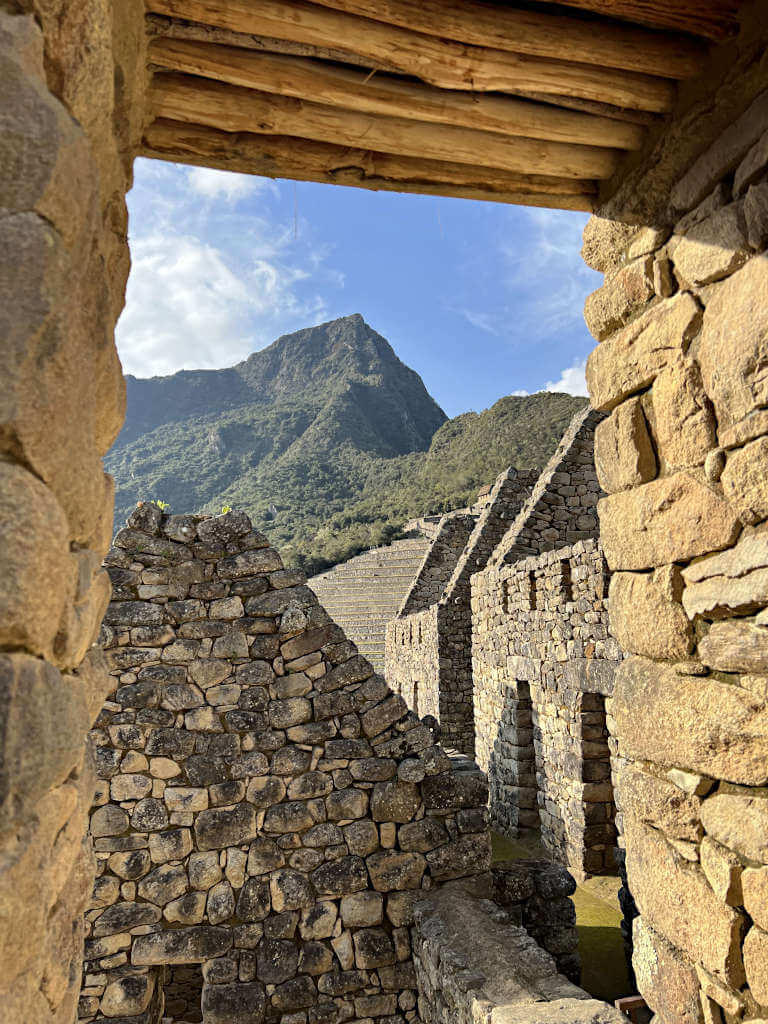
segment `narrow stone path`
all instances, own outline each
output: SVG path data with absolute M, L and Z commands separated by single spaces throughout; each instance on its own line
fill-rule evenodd
M 624 952 L 623 940 L 620 928 L 621 918 L 617 895 L 620 884 L 618 877 L 599 876 L 590 879 L 578 886 L 572 898 L 576 911 L 576 919 L 582 970 L 581 986 L 594 997 L 613 1003 L 615 999 L 632 993 Z M 549 859 L 533 838 L 518 842 L 492 832 L 493 860 L 538 858 Z

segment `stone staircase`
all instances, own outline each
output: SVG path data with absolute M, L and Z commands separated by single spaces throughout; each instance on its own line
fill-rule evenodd
M 332 618 L 340 625 L 378 672 L 383 673 L 384 663 L 386 624 L 395 616 L 419 569 L 430 543 L 424 536 L 418 536 L 394 542 L 388 546 L 371 550 L 338 565 L 326 572 L 309 579 L 308 583 Z

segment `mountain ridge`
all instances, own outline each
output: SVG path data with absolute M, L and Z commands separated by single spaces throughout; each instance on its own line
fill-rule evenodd
M 481 413 L 469 412 L 450 420 L 429 394 L 420 376 L 401 361 L 388 341 L 367 324 L 358 313 L 286 335 L 232 367 L 215 370 L 183 370 L 167 377 L 127 378 L 128 401 L 125 426 L 104 462 L 116 480 L 116 519 L 121 522 L 138 500 L 164 499 L 177 511 L 217 511 L 224 504 L 245 509 L 282 550 L 287 562 L 314 573 L 396 536 L 406 519 L 462 505 L 510 463 L 529 469 L 543 465 L 582 399 L 549 393 L 503 399 Z

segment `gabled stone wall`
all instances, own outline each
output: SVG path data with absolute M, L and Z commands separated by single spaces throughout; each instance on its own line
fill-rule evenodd
M 529 495 L 536 477 L 534 471 L 517 471 L 512 467 L 500 474 L 487 497 L 480 502 L 484 509 L 476 521 L 462 516 L 455 527 L 450 520 L 434 542 L 435 557 L 425 559 L 422 575 L 415 581 L 411 598 L 405 602 L 398 618 L 388 625 L 385 672 L 390 685 L 410 702 L 418 698 L 421 714 L 430 713 L 439 719 L 444 744 L 472 755 L 474 751 L 474 728 L 472 702 L 470 580 L 472 573 L 482 567 Z M 466 530 L 465 541 L 461 547 L 462 529 Z
M 163 516 L 154 505 L 143 505 L 116 538 L 106 562 L 115 589 L 102 632 L 116 687 L 102 710 L 92 735 L 99 781 L 90 825 L 99 873 L 86 918 L 86 960 L 79 1011 L 82 1020 L 118 1018 L 157 1024 L 165 1003 L 188 1007 L 199 983 L 193 965 L 202 965 L 202 1010 L 207 1024 L 292 1020 L 322 1024 L 353 1018 L 390 1024 L 415 1020 L 416 985 L 408 930 L 414 898 L 448 879 L 469 877 L 488 888 L 489 844 L 486 823 L 487 784 L 478 770 L 453 772 L 450 761 L 400 696 L 393 695 L 317 602 L 316 597 L 239 512 L 216 517 Z
M 622 656 L 618 643 L 610 635 L 607 613 L 608 571 L 598 542 L 591 540 L 507 565 L 490 566 L 472 578 L 474 700 L 477 760 L 489 777 L 491 821 L 500 832 L 515 837 L 523 829 L 538 829 L 553 859 L 565 863 L 578 879 L 590 874 L 615 873 L 616 826 L 605 703 L 612 692 L 614 672 Z
M 639 986 L 660 1021 L 669 1024 L 765 1019 L 768 1014 L 768 633 L 768 390 L 768 93 L 763 93 L 689 168 L 669 192 L 665 216 L 644 229 L 609 219 L 592 219 L 585 232 L 584 258 L 605 275 L 605 285 L 587 299 L 586 320 L 599 344 L 588 360 L 587 377 L 593 404 L 611 415 L 597 429 L 595 458 L 602 486 L 609 494 L 600 504 L 601 539 L 612 576 L 610 591 L 611 627 L 630 656 L 618 669 L 608 718 L 618 742 L 617 798 L 629 886 L 637 903 L 634 964 Z M 700 106 L 702 118 L 721 112 L 719 97 Z

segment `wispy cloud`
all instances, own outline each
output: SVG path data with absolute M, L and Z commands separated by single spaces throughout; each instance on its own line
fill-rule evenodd
M 183 368 L 209 368 L 230 365 L 273 340 L 279 334 L 327 317 L 326 289 L 343 287 L 343 276 L 328 265 L 332 250 L 301 236 L 280 207 L 279 186 L 270 180 L 212 170 L 138 161 L 136 169 L 136 186 L 130 197 L 132 220 L 139 226 L 130 238 L 132 261 L 125 308 L 117 329 L 118 348 L 125 371 L 140 376 L 168 374 Z

